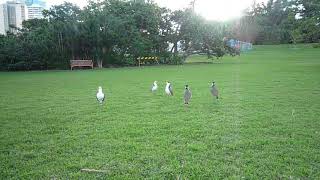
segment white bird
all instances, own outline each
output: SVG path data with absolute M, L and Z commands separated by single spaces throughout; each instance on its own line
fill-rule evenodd
M 101 104 L 102 104 L 105 98 L 105 96 L 103 92 L 102 93 L 102 88 L 103 87 L 99 86 L 98 91 L 96 95 L 97 101 Z
M 153 85 L 152 86 L 151 91 L 153 92 L 157 91 L 158 88 L 157 81 L 154 81 Z
M 173 96 L 173 92 L 171 83 L 167 81 L 166 83 L 165 92 L 167 95 Z
M 191 90 L 190 90 L 188 85 L 185 86 L 184 98 L 184 102 L 187 106 L 188 105 L 190 100 L 192 96 L 192 94 Z

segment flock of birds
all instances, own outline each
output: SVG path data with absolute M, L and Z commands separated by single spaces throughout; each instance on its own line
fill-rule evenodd
M 192 97 L 192 93 L 188 85 L 185 85 L 184 96 L 184 102 L 187 106 L 188 105 Z M 101 104 L 104 102 L 105 98 L 105 94 L 104 94 L 101 86 L 100 86 L 96 95 L 97 101 Z M 215 84 L 215 82 L 212 82 L 210 89 L 211 95 L 217 99 L 219 99 L 219 92 Z M 166 84 L 165 89 L 165 93 L 170 96 L 173 96 L 173 89 L 171 83 L 167 81 Z M 155 93 L 158 89 L 158 86 L 157 81 L 154 81 L 154 82 L 151 88 L 151 92 Z

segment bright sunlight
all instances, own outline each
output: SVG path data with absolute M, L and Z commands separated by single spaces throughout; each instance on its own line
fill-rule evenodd
M 244 10 L 249 7 L 253 4 L 253 0 L 195 0 L 195 10 L 196 12 L 204 17 L 209 20 L 225 21 L 238 18 L 241 17 Z M 192 0 L 173 0 L 175 1 L 169 0 L 156 0 L 154 1 L 160 5 L 160 6 L 164 6 L 174 10 L 178 9 L 182 9 L 188 7 L 188 6 Z M 259 2 L 266 2 L 266 0 L 256 0 L 257 4 Z

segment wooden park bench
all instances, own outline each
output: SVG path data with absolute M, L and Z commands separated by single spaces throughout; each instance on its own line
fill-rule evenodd
M 150 56 L 151 57 L 139 57 L 137 58 L 139 67 L 142 65 L 140 64 L 145 64 L 145 62 L 150 61 L 154 61 L 158 63 L 156 64 L 159 64 L 159 60 L 158 62 L 159 58 L 158 57 L 154 57 Z
M 93 61 L 91 60 L 70 60 L 70 64 L 71 68 L 72 71 L 74 67 L 91 67 L 93 70 Z

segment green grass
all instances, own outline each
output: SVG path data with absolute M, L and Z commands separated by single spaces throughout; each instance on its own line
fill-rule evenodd
M 211 64 L 190 64 L 179 66 L 163 66 L 96 70 L 0 73 L 0 179 L 93 179 L 97 178 L 126 179 L 219 179 L 223 178 L 240 179 L 320 179 L 320 51 L 307 45 L 292 46 L 283 44 L 282 46 L 257 46 L 254 51 L 237 57 L 226 57 Z M 219 103 L 210 96 L 208 83 L 215 80 L 222 95 Z M 193 93 L 193 97 L 189 106 L 184 106 L 182 99 L 184 84 L 189 84 Z M 99 84 L 103 87 L 107 97 L 105 106 L 99 106 L 94 97 Z M 166 80 L 172 80 L 175 94 L 172 98 L 165 96 L 163 90 Z M 156 94 L 151 94 L 149 90 L 154 80 L 159 80 L 160 89 Z M 80 172 L 82 168 L 105 170 L 105 173 L 90 173 Z

